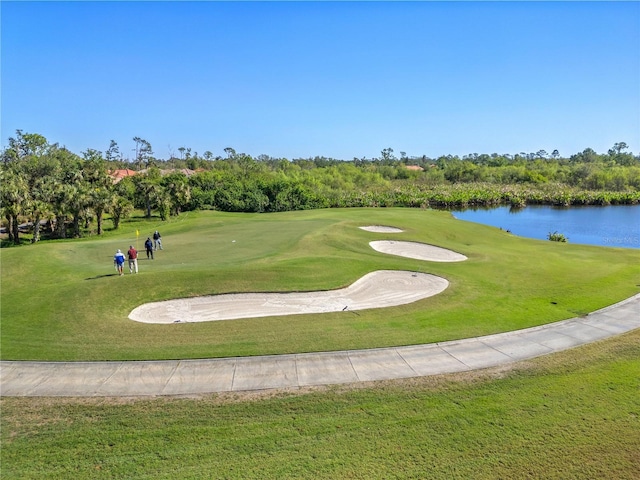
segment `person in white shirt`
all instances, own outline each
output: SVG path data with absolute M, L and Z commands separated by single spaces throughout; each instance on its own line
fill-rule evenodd
M 123 253 L 122 253 L 120 249 L 119 248 L 114 256 L 114 264 L 119 275 L 122 276 L 123 274 L 123 268 L 125 261 L 125 257 Z

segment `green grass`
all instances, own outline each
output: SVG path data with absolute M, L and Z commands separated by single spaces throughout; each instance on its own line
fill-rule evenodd
M 607 340 L 507 367 L 479 372 L 366 384 L 356 387 L 341 386 L 271 393 L 223 394 L 192 398 L 94 399 L 3 398 L 0 403 L 2 409 L 1 448 L 2 477 L 16 479 L 262 479 L 268 478 L 353 479 L 427 478 L 432 479 L 637 479 L 640 466 L 640 398 L 638 394 L 640 365 L 640 330 Z
M 518 238 L 497 229 L 456 220 L 447 212 L 411 209 L 334 209 L 271 214 L 189 213 L 164 223 L 136 218 L 123 224 L 121 229 L 102 238 L 43 242 L 35 245 L 1 250 L 1 358 L 7 360 L 94 360 L 201 358 L 366 348 L 436 342 L 512 330 L 578 316 L 633 295 L 640 290 L 640 250 L 584 246 Z M 363 311 L 168 325 L 139 324 L 126 318 L 131 310 L 142 303 L 167 299 L 234 292 L 327 290 L 346 286 L 368 272 L 380 269 L 405 269 L 437 274 L 450 280 L 450 287 L 440 295 L 404 306 Z M 434 244 L 466 254 L 470 259 L 460 263 L 433 263 L 382 254 L 371 249 L 367 242 L 380 239 L 410 240 Z M 145 238 L 158 227 L 163 235 L 164 247 L 151 262 L 141 253 L 140 274 L 117 277 L 111 261 L 116 248 L 126 250 L 131 243 L 142 247 Z M 402 234 L 381 234 L 366 232 L 356 227 L 371 224 L 392 225 L 406 230 Z
M 2 250 L 1 333 L 3 359 L 64 360 L 186 358 L 324 350 L 422 343 L 510 330 L 580 315 L 638 293 L 640 251 L 581 246 L 516 238 L 498 230 L 455 220 L 445 212 L 392 209 L 353 209 L 250 215 L 194 212 L 163 224 L 136 218 L 102 238 L 50 242 Z M 587 479 L 600 478 L 635 479 L 640 468 L 640 330 L 614 338 L 525 362 L 479 372 L 354 385 L 255 393 L 230 393 L 180 398 L 109 399 L 0 398 L 0 466 L 2 479 L 152 479 L 266 478 L 361 479 L 418 478 L 443 479 Z M 443 294 L 409 305 L 389 309 L 176 325 L 142 325 L 126 319 L 130 310 L 141 303 L 178 297 L 229 292 L 335 289 L 376 269 L 409 269 L 442 275 L 452 283 Z M 470 258 L 462 263 L 440 264 L 384 255 L 367 247 L 370 240 L 391 239 L 426 242 L 462 252 Z M 116 248 L 126 249 L 140 229 L 140 244 L 157 227 L 162 231 L 165 248 L 154 261 L 140 260 L 140 275 L 113 276 L 112 255 Z M 389 235 L 364 232 L 356 227 L 369 224 L 393 225 L 405 229 L 405 233 Z

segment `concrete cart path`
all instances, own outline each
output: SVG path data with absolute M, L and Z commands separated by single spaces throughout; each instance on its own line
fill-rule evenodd
M 317 353 L 195 360 L 92 362 L 26 362 L 6 361 L 0 362 L 0 396 L 146 396 L 199 394 L 219 392 L 261 390 L 347 383 L 425 376 L 493 367 L 560 351 L 627 332 L 640 327 L 640 293 L 622 302 L 584 316 L 542 326 L 511 332 L 463 340 L 424 345 L 362 350 Z

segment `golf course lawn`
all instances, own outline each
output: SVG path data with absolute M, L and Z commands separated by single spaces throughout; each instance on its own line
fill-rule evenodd
M 363 348 L 435 342 L 518 329 L 582 315 L 638 293 L 640 289 L 640 250 L 592 247 L 518 238 L 500 230 L 456 220 L 447 212 L 401 209 L 348 209 L 263 214 L 189 213 L 167 222 L 134 218 L 103 237 L 50 242 L 2 250 L 1 353 L 4 360 L 102 360 L 195 358 Z M 481 371 L 400 380 L 275 391 L 150 398 L 0 398 L 0 474 L 6 479 L 294 479 L 379 479 L 402 478 L 457 479 L 636 479 L 640 470 L 640 330 L 528 361 Z M 328 290 L 344 287 L 369 272 L 382 269 L 418 271 L 442 276 L 451 283 L 443 293 L 408 305 L 371 310 L 162 325 L 138 323 L 128 319 L 129 312 L 139 304 L 175 298 L 237 292 L 278 292 Z M 375 240 L 415 241 L 440 246 L 468 256 L 465 262 L 447 263 L 419 261 L 376 252 L 368 244 Z M 163 233 L 164 247 L 152 262 L 141 255 L 139 275 L 116 276 L 111 262 L 115 250 L 142 243 L 157 228 Z M 357 228 L 366 225 L 386 225 L 404 229 L 402 233 L 372 233 Z
M 134 217 L 103 237 L 43 242 L 23 247 L 2 249 L 1 313 L 2 317 L 1 355 L 4 360 L 133 360 L 224 357 L 367 348 L 437 342 L 513 330 L 579 316 L 640 292 L 640 250 L 595 247 L 519 238 L 501 230 L 457 220 L 445 211 L 393 209 L 338 209 L 262 214 L 236 214 L 204 211 L 186 213 L 167 222 Z M 443 293 L 417 302 L 392 308 L 165 325 L 143 324 L 127 319 L 130 312 L 142 303 L 220 293 L 314 291 L 342 288 L 374 270 L 411 270 L 445 277 L 451 284 Z M 426 243 L 452 250 L 468 257 L 465 262 L 445 263 L 409 259 L 377 252 L 368 245 L 373 240 L 400 240 Z M 138 275 L 117 276 L 112 263 L 113 253 L 133 245 L 141 249 L 145 239 L 157 228 L 162 232 L 164 248 L 151 261 L 141 252 Z M 400 233 L 374 233 L 357 228 L 366 225 L 388 225 L 404 230 Z
M 476 372 L 364 384 L 275 392 L 207 395 L 189 398 L 2 398 L 1 403 L 2 478 L 21 479 L 256 479 L 491 479 L 637 479 L 640 468 L 640 374 L 640 330 L 617 337 L 505 367 Z

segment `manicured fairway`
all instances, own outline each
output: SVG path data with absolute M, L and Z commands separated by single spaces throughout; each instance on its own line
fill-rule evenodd
M 581 315 L 636 294 L 640 289 L 640 251 L 635 249 L 613 249 L 522 239 L 496 229 L 456 220 L 447 212 L 411 209 L 339 209 L 266 214 L 190 213 L 165 223 L 135 219 L 103 238 L 49 242 L 2 250 L 2 358 L 17 360 L 96 360 L 198 358 L 351 349 L 436 342 L 522 328 Z M 385 309 L 247 319 L 219 322 L 163 325 L 140 324 L 126 318 L 133 308 L 147 302 L 220 293 L 312 291 L 346 287 L 365 274 L 380 269 L 417 271 L 445 277 L 451 284 L 442 294 L 407 305 Z M 457 263 L 428 262 L 379 253 L 369 246 L 370 241 L 389 239 L 428 243 L 464 254 L 469 260 Z M 114 251 L 136 243 L 135 230 L 140 230 L 139 246 L 156 227 L 162 231 L 164 246 L 153 261 L 141 257 L 139 275 L 116 276 L 111 262 Z M 403 229 L 402 233 L 373 233 L 357 228 L 364 225 L 388 225 Z

